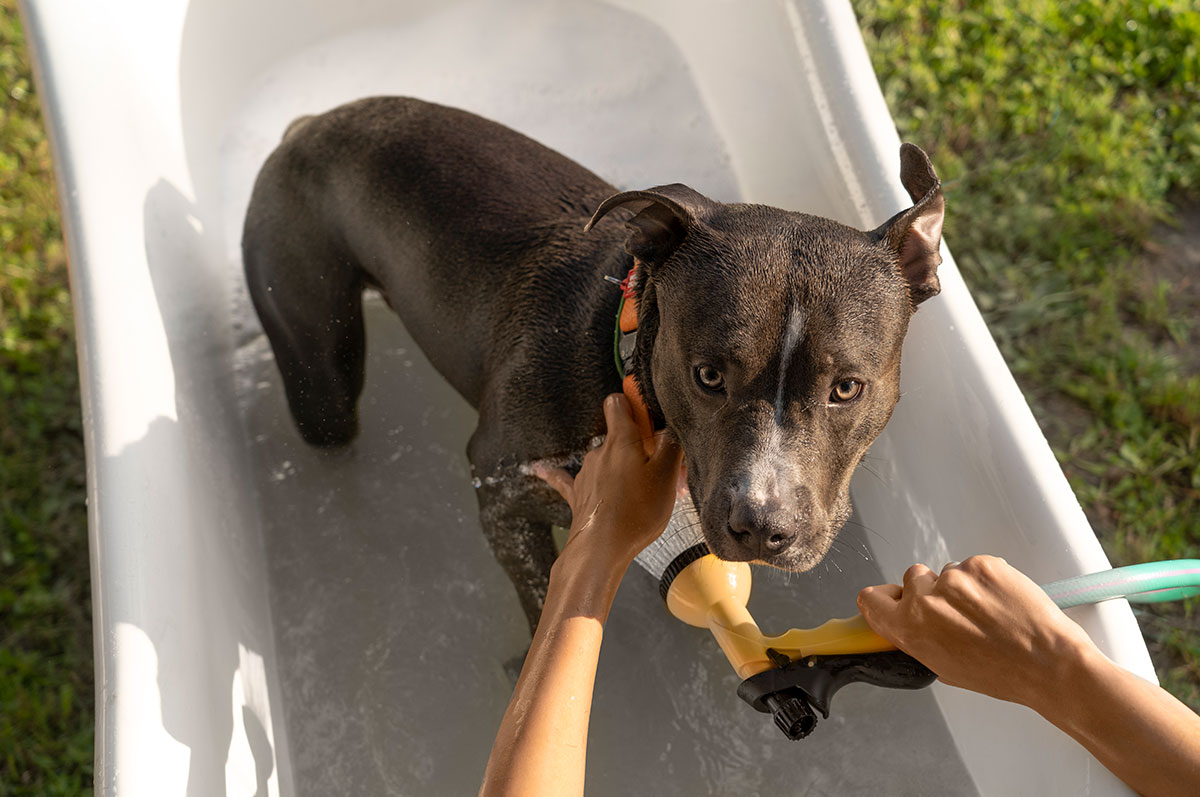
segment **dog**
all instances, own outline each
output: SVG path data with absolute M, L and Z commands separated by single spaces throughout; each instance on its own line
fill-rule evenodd
M 575 461 L 603 428 L 602 399 L 622 387 L 614 360 L 615 323 L 622 292 L 609 283 L 631 275 L 638 325 L 631 366 L 654 429 L 665 429 L 682 445 L 688 483 L 710 550 L 721 558 L 802 571 L 819 562 L 850 513 L 850 476 L 890 417 L 899 397 L 901 348 L 912 313 L 940 290 L 937 274 L 944 204 L 940 182 L 925 152 L 910 143 L 901 146 L 901 180 L 915 204 L 867 232 L 828 219 L 761 205 L 717 203 L 681 183 L 622 193 L 580 165 L 515 131 L 471 113 L 410 98 L 373 97 L 293 122 L 257 177 L 245 222 L 242 244 L 248 291 L 273 349 L 296 428 L 312 446 L 344 447 L 357 431 L 356 404 L 364 379 L 363 290 L 378 289 L 440 374 L 479 412 L 467 452 L 476 480 L 482 526 L 494 554 L 513 582 L 532 630 L 541 612 L 555 551 L 550 526 L 570 524 L 567 504 L 524 466 L 536 460 Z

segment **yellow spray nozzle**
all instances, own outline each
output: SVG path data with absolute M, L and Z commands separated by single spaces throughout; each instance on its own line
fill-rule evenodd
M 659 580 L 660 591 L 671 614 L 687 624 L 709 629 L 742 682 L 737 694 L 756 711 L 772 714 L 775 724 L 789 739 L 798 740 L 813 732 L 817 711 L 828 718 L 831 697 L 848 683 L 865 683 L 894 688 L 915 689 L 930 685 L 937 675 L 872 631 L 861 615 L 828 621 L 813 629 L 791 629 L 777 636 L 764 636 L 748 609 L 752 579 L 749 563 L 723 561 L 712 555 L 699 531 L 700 523 L 690 500 L 680 495 L 667 525 L 657 540 L 637 555 L 637 562 Z M 652 446 L 648 417 L 642 427 L 648 454 Z
M 687 565 L 672 581 L 666 599 L 669 611 L 680 620 L 696 627 L 709 628 L 739 677 L 744 679 L 776 666 L 766 650 L 772 650 L 794 659 L 812 655 L 829 655 L 867 653 L 894 650 L 894 646 L 870 629 L 861 615 L 828 621 L 812 629 L 792 629 L 777 636 L 764 636 L 747 608 L 752 582 L 751 569 L 746 562 L 725 562 L 710 553 Z

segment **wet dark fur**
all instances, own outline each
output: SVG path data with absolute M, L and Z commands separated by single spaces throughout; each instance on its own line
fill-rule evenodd
M 567 507 L 545 486 L 517 469 L 534 459 L 577 455 L 602 428 L 601 399 L 620 387 L 613 363 L 613 324 L 620 292 L 601 277 L 625 277 L 635 252 L 648 268 L 637 286 L 640 300 L 637 372 L 652 419 L 680 439 L 708 543 L 725 559 L 760 559 L 793 570 L 818 562 L 849 513 L 849 474 L 886 422 L 898 397 L 900 348 L 914 304 L 937 290 L 934 256 L 919 250 L 931 243 L 913 235 L 936 203 L 938 238 L 942 198 L 928 160 L 913 146 L 905 156 L 905 183 L 919 204 L 873 232 L 861 232 L 821 218 L 761 206 L 718 204 L 680 185 L 624 194 L 580 166 L 514 131 L 459 110 L 402 98 L 371 98 L 295 122 L 259 174 L 247 215 L 242 246 L 250 293 L 276 355 L 293 415 L 303 437 L 316 446 L 343 446 L 357 433 L 355 406 L 363 381 L 362 289 L 378 287 L 439 372 L 480 412 L 467 452 L 476 475 L 483 528 L 498 560 L 514 582 L 532 626 L 540 612 L 554 550 L 548 527 L 568 522 Z M 803 334 L 779 388 L 780 352 L 793 307 L 804 317 Z M 828 406 L 830 382 L 852 376 L 868 385 L 858 401 Z M 698 363 L 718 366 L 728 382 L 724 395 L 707 391 L 695 380 Z M 584 226 L 599 206 L 593 229 Z

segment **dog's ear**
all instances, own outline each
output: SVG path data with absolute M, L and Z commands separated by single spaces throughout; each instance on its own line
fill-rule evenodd
M 611 211 L 619 207 L 627 207 L 636 213 L 626 224 L 631 233 L 625 245 L 625 250 L 647 265 L 656 266 L 665 261 L 684 238 L 689 228 L 696 224 L 712 204 L 711 200 L 682 184 L 671 184 L 640 191 L 622 192 L 607 199 L 601 204 L 585 227 L 588 232 L 596 223 Z
M 941 288 L 936 269 L 942 261 L 939 251 L 944 217 L 945 204 L 940 182 L 926 153 L 913 144 L 906 143 L 901 146 L 901 181 L 915 204 L 910 208 L 894 216 L 874 231 L 874 237 L 899 256 L 899 267 L 910 288 L 910 294 L 914 306 L 939 293 Z

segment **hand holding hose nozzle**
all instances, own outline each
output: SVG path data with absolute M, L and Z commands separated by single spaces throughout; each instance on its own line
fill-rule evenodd
M 708 551 L 690 496 L 681 490 L 664 532 L 635 558 L 638 563 L 660 582 L 660 591 L 672 615 L 694 626 L 709 628 L 736 672 L 744 679 L 738 694 L 757 710 L 773 714 L 776 723 L 789 739 L 805 738 L 817 725 L 813 706 L 827 719 L 832 695 L 847 683 L 862 682 L 893 688 L 918 689 L 928 685 L 939 676 L 872 630 L 862 615 L 829 621 L 814 629 L 794 629 L 775 637 L 764 636 L 747 609 L 752 580 L 748 563 L 720 561 Z M 1200 560 L 1181 560 L 1141 564 L 1078 576 L 1046 584 L 1041 588 L 1060 609 L 1120 597 L 1136 602 L 1158 602 L 1200 595 Z M 655 449 L 654 434 L 633 378 L 627 376 L 623 388 L 633 408 L 647 456 Z M 900 590 L 895 584 L 882 588 Z
M 872 631 L 861 616 L 829 621 L 814 629 L 794 629 L 774 637 L 764 635 L 747 609 L 752 580 L 750 565 L 744 562 L 725 562 L 712 555 L 703 541 L 689 496 L 681 496 L 663 534 L 637 557 L 638 563 L 660 580 L 660 592 L 673 616 L 691 625 L 709 629 L 739 676 L 745 679 L 737 693 L 756 710 L 772 714 L 777 725 L 789 739 L 799 739 L 809 735 L 818 723 L 815 710 L 827 719 L 832 695 L 845 684 L 862 682 L 895 688 L 920 689 L 935 680 L 936 675 Z
M 828 719 L 830 699 L 844 685 L 858 682 L 900 689 L 920 689 L 932 683 L 938 675 L 870 629 L 862 615 L 829 621 L 813 629 L 792 629 L 778 636 L 763 635 L 747 608 L 752 578 L 748 563 L 721 561 L 707 551 L 689 496 L 679 498 L 664 533 L 637 557 L 637 562 L 660 581 L 660 591 L 671 613 L 688 624 L 709 629 L 739 676 L 744 679 L 737 693 L 756 710 L 773 715 L 776 723 L 789 739 L 805 738 L 818 723 L 813 709 Z M 1041 587 L 1061 609 L 1116 597 L 1145 602 L 1175 599 L 1200 594 L 1200 559 L 1147 563 L 1053 582 Z

